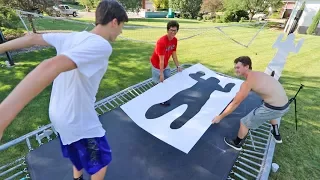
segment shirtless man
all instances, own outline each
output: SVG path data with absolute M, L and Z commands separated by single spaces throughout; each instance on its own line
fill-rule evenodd
M 235 71 L 238 76 L 242 76 L 246 78 L 246 79 L 242 84 L 239 91 L 231 103 L 227 107 L 221 115 L 215 117 L 212 121 L 213 124 L 218 123 L 225 117 L 235 110 L 239 105 L 248 95 L 251 90 L 261 96 L 264 102 L 258 107 L 253 110 L 246 116 L 241 119 L 240 128 L 238 132 L 238 136 L 234 140 L 232 139 L 224 138 L 225 143 L 231 147 L 237 150 L 242 150 L 242 146 L 247 135 L 249 129 L 256 129 L 260 126 L 266 121 L 270 121 L 274 129 L 271 132 L 276 143 L 282 143 L 282 142 L 278 127 L 278 123 L 276 119 L 281 117 L 287 113 L 289 109 L 289 103 L 288 98 L 284 89 L 280 83 L 275 79 L 271 76 L 261 72 L 252 71 L 252 63 L 250 58 L 246 56 L 242 56 L 234 60 L 235 67 Z

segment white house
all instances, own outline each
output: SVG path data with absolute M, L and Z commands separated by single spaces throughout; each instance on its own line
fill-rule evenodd
M 285 32 L 288 32 L 294 24 L 294 19 L 296 16 L 297 12 L 300 8 L 302 5 L 304 1 L 305 3 L 305 7 L 300 19 L 297 25 L 296 30 L 298 33 L 305 34 L 308 28 L 312 23 L 313 19 L 317 13 L 320 9 L 320 0 L 297 0 L 297 1 L 288 21 L 285 28 Z M 320 23 L 319 24 L 315 34 L 320 35 Z

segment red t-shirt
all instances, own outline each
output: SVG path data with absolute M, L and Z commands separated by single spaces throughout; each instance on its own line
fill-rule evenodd
M 175 36 L 170 42 L 167 35 L 163 35 L 157 42 L 154 51 L 151 58 L 151 62 L 152 64 L 155 68 L 160 69 L 160 55 L 164 55 L 164 69 L 167 67 L 169 59 L 174 51 L 176 51 L 177 45 L 177 39 Z

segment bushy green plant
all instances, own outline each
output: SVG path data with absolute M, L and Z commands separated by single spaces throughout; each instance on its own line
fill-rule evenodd
M 4 36 L 7 41 L 20 37 L 24 35 L 24 31 L 21 29 L 10 29 L 2 27 L 0 28 Z
M 318 26 L 320 19 L 320 10 L 319 8 L 318 12 L 313 19 L 313 22 L 312 23 L 307 30 L 307 34 L 314 34 Z
M 239 22 L 241 19 L 247 19 L 245 20 L 249 19 L 249 13 L 247 11 L 243 10 L 239 10 L 235 11 L 235 19 L 233 21 Z
M 245 18 L 246 17 L 241 17 L 239 23 L 240 23 L 244 22 Z
M 17 25 L 20 21 L 19 17 L 16 14 L 14 10 L 6 7 L 1 7 L 0 10 L 0 27 L 3 27 L 11 29 L 16 29 L 17 27 Z

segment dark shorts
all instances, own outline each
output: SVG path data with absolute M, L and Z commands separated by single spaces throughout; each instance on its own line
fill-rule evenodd
M 74 166 L 80 171 L 80 170 L 85 169 L 88 174 L 92 175 L 96 173 L 101 169 L 106 166 L 110 163 L 112 159 L 111 150 L 109 145 L 105 136 L 101 137 L 91 138 L 86 139 L 82 139 L 69 145 L 63 145 L 59 136 L 61 147 L 62 153 L 65 158 L 69 158 Z

